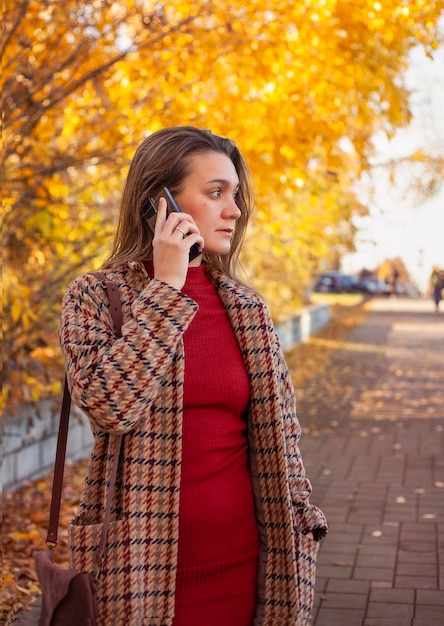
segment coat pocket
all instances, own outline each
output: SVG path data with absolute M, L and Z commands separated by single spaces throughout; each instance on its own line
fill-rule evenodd
M 147 594 L 143 592 L 147 586 L 145 579 L 146 573 L 143 568 L 138 567 L 139 556 L 137 547 L 131 544 L 131 536 L 136 537 L 139 529 L 131 529 L 131 522 L 125 519 L 109 523 L 107 538 L 105 558 L 96 581 L 97 589 L 98 626 L 120 626 L 132 624 L 144 624 L 143 616 L 149 613 Z M 97 524 L 89 525 L 77 516 L 68 527 L 68 540 L 71 556 L 71 566 L 80 571 L 84 571 L 96 574 L 98 550 L 103 524 Z
M 316 572 L 316 561 L 319 550 L 320 543 L 303 534 L 296 532 L 295 537 L 297 580 L 297 593 L 299 606 L 297 626 L 305 626 L 308 622 L 313 607 Z

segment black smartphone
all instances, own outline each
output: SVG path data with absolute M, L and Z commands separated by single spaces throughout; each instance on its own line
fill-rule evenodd
M 167 203 L 167 216 L 172 212 L 181 212 L 179 207 L 173 196 L 167 187 L 164 187 L 160 194 L 159 194 L 155 200 L 150 200 L 150 205 L 147 211 L 144 212 L 144 216 L 148 221 L 153 232 L 157 214 L 157 209 L 160 198 L 165 198 Z M 202 253 L 202 249 L 200 245 L 196 243 L 191 248 L 189 254 L 189 260 L 190 262 Z

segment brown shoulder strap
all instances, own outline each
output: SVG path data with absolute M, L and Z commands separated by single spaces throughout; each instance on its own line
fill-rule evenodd
M 121 306 L 120 294 L 117 286 L 114 282 L 107 280 L 106 275 L 102 272 L 95 272 L 91 274 L 95 276 L 99 279 L 103 281 L 107 289 L 110 305 L 110 309 L 114 324 L 117 336 L 120 337 L 121 335 L 121 328 L 123 321 Z
M 54 548 L 57 544 L 61 499 L 66 453 L 66 449 L 71 402 L 71 397 L 65 376 L 64 390 L 60 418 L 56 453 L 49 522 L 46 542 L 49 548 Z M 109 487 L 106 500 L 102 534 L 99 549 L 99 562 L 103 560 L 105 548 L 107 532 L 110 516 L 112 497 L 115 483 L 122 440 L 122 434 L 115 438 L 114 458 Z M 110 302 L 110 309 L 116 332 L 117 337 L 121 337 L 121 327 L 123 321 L 119 291 L 117 286 L 113 281 L 108 281 L 104 273 L 97 272 L 92 274 L 104 282 L 107 289 Z

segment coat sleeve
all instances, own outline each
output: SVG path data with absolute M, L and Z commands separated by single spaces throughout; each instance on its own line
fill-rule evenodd
M 288 481 L 295 518 L 296 530 L 303 534 L 316 530 L 315 535 L 323 536 L 326 532 L 328 527 L 324 513 L 314 505 L 310 504 L 309 500 L 312 490 L 311 484 L 306 475 L 302 457 L 299 446 L 301 435 L 301 428 L 296 413 L 296 397 L 291 377 L 280 346 L 279 338 L 276 333 L 275 339 L 278 358 L 282 396 L 282 418 L 288 473 Z
M 182 336 L 197 311 L 197 304 L 180 291 L 158 280 L 151 280 L 143 291 L 133 300 L 128 296 L 129 290 L 121 290 L 123 316 L 122 337 L 116 338 L 110 311 L 107 293 L 102 282 L 92 275 L 84 275 L 75 280 L 68 289 L 63 299 L 59 331 L 60 342 L 65 361 L 67 377 L 73 402 L 91 418 L 93 428 L 116 434 L 124 433 L 132 430 L 140 419 L 147 413 L 161 386 L 174 386 L 168 375 L 175 363 L 177 374 L 183 367 L 183 354 L 178 348 Z

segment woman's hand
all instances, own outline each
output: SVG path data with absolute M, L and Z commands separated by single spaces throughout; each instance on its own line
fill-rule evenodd
M 167 216 L 167 204 L 165 199 L 161 198 L 159 203 L 153 241 L 153 255 L 154 277 L 180 290 L 185 283 L 189 262 L 189 251 L 194 243 L 198 243 L 203 247 L 204 243 L 196 223 L 189 214 L 172 212 Z

